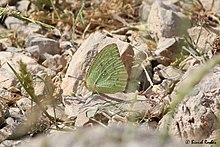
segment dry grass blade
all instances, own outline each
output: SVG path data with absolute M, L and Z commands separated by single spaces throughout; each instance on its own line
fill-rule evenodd
M 49 120 L 55 124 L 57 123 L 55 122 L 54 118 L 49 115 L 44 107 L 36 96 L 34 90 L 32 82 L 32 78 L 30 74 L 30 73 L 27 72 L 26 66 L 21 60 L 19 63 L 20 69 L 21 74 L 20 72 L 20 74 L 16 72 L 12 66 L 8 63 L 7 63 L 8 65 L 11 69 L 18 79 L 22 86 L 30 96 L 31 98 L 43 112 L 48 118 Z
M 11 10 L 8 8 L 7 7 L 5 8 L 0 7 L 0 18 L 7 16 L 12 16 L 19 19 L 29 22 L 40 25 L 43 27 L 50 29 L 55 29 L 55 27 L 44 23 L 36 20 L 31 19 L 27 17 L 26 17 L 20 13 L 14 10 Z

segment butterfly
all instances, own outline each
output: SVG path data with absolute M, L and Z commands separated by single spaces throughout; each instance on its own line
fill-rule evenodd
M 126 70 L 125 66 L 121 60 L 117 45 L 115 44 L 111 44 L 106 46 L 95 56 L 95 57 L 93 61 L 90 66 L 86 75 L 85 86 L 87 89 L 93 92 L 102 93 L 112 94 L 118 92 L 123 92 L 125 89 L 127 84 L 128 74 Z

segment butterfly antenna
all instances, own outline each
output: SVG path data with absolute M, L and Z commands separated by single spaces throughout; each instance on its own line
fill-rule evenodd
M 84 83 L 85 81 L 86 80 L 78 77 L 75 77 L 71 75 L 68 75 L 68 77 L 72 78 L 83 81 Z
M 85 83 L 86 80 L 81 77 L 83 76 L 77 77 L 70 75 L 68 75 L 68 77 L 73 78 L 77 80 L 78 80 L 78 86 L 79 84 L 79 88 L 77 88 L 77 92 L 78 90 L 81 91 L 82 91 L 83 87 L 84 87 Z M 81 81 L 83 82 L 79 82 L 79 81 Z

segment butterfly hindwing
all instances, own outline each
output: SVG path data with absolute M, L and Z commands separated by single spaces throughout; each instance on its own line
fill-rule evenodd
M 110 44 L 103 48 L 97 55 L 91 65 L 87 73 L 86 78 L 86 87 L 91 91 L 101 93 L 113 93 L 120 92 L 124 91 L 126 86 L 127 82 L 128 75 L 124 65 L 120 58 L 119 52 L 116 44 Z

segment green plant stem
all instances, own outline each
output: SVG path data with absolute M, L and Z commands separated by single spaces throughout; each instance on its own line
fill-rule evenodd
M 169 128 L 171 124 L 172 118 L 174 117 L 176 108 L 179 106 L 186 96 L 186 95 L 190 93 L 196 84 L 198 84 L 205 75 L 213 68 L 218 64 L 220 64 L 220 55 L 217 55 L 208 61 L 203 65 L 202 65 L 192 73 L 190 77 L 184 81 L 183 82 L 180 87 L 177 91 L 176 99 L 172 102 L 167 112 L 168 117 L 167 122 L 165 126 L 165 136 L 167 136 L 168 138 L 168 132 L 170 128 Z M 167 137 L 163 138 L 165 139 Z
M 54 1 L 50 0 L 50 2 L 54 11 L 58 18 L 59 20 L 60 18 L 60 17 L 53 2 Z

